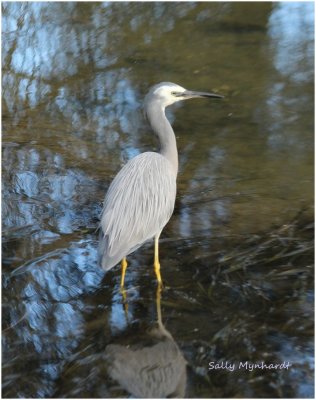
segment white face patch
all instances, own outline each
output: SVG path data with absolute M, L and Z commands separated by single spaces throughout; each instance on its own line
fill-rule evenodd
M 167 85 L 162 85 L 156 88 L 153 92 L 154 95 L 159 97 L 163 99 L 166 106 L 172 104 L 177 101 L 181 100 L 181 97 L 177 97 L 173 95 L 173 92 L 180 93 L 186 91 L 186 89 L 178 85 L 169 85 L 165 84 Z

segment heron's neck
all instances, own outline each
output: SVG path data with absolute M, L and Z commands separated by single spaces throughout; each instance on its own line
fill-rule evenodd
M 149 107 L 147 110 L 147 114 L 149 122 L 152 128 L 157 135 L 160 141 L 160 154 L 167 158 L 172 165 L 176 175 L 178 171 L 178 155 L 175 135 L 170 123 L 166 117 L 165 112 L 165 108 L 161 106 L 157 107 L 157 105 L 154 107 Z

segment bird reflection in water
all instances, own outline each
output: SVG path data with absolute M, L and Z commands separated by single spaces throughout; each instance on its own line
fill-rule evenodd
M 161 289 L 158 287 L 156 296 L 157 314 L 157 326 L 150 330 L 146 339 L 146 343 L 142 342 L 135 345 L 129 346 L 117 344 L 111 344 L 106 347 L 105 353 L 105 357 L 108 373 L 112 379 L 118 382 L 122 388 L 137 398 L 182 398 L 185 396 L 186 380 L 186 362 L 178 346 L 169 332 L 167 331 L 162 322 L 161 311 Z

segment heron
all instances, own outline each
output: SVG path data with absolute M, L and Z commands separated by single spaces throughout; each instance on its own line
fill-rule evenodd
M 123 290 L 127 263 L 126 257 L 148 241 L 154 239 L 154 269 L 159 286 L 162 287 L 159 257 L 159 236 L 173 214 L 176 196 L 176 182 L 178 171 L 178 154 L 175 134 L 165 114 L 165 108 L 177 102 L 194 98 L 223 98 L 218 94 L 188 90 L 181 86 L 170 82 L 162 82 L 151 87 L 145 98 L 144 105 L 145 114 L 153 131 L 156 135 L 160 143 L 160 152 L 151 151 L 142 153 L 133 158 L 125 164 L 112 181 L 106 194 L 100 222 L 100 233 L 98 253 L 100 263 L 103 269 L 107 271 L 121 262 L 121 279 L 120 286 Z

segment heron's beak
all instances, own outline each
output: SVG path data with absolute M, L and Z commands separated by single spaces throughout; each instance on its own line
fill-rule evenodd
M 203 92 L 193 91 L 187 90 L 181 93 L 181 95 L 185 98 L 196 98 L 194 97 L 201 98 L 224 98 L 224 96 L 217 94 L 213 93 Z

